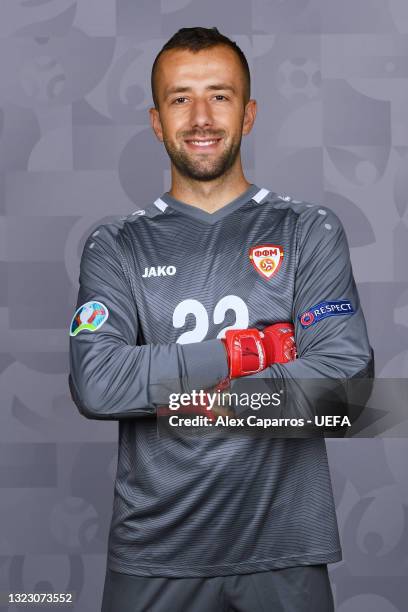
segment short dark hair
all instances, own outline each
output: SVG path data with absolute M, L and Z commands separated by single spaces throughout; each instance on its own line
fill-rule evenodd
M 247 59 L 242 51 L 236 43 L 224 35 L 220 33 L 216 27 L 209 28 L 199 27 L 191 27 L 189 28 L 181 28 L 166 42 L 156 57 L 153 64 L 151 74 L 151 82 L 152 96 L 155 107 L 158 108 L 158 102 L 155 85 L 155 76 L 159 58 L 166 51 L 173 49 L 185 49 L 194 52 L 220 45 L 224 45 L 230 47 L 237 55 L 241 63 L 243 69 L 245 82 L 245 104 L 250 99 L 250 73 Z

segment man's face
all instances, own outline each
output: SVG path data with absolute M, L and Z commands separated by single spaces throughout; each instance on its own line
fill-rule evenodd
M 160 110 L 150 109 L 151 123 L 156 135 L 163 143 L 173 164 L 182 175 L 188 178 L 203 181 L 211 181 L 221 176 L 234 165 L 238 158 L 242 135 L 248 133 L 252 127 L 256 112 L 256 101 L 250 100 L 245 106 L 244 99 L 245 82 L 243 70 L 239 59 L 233 50 L 222 45 L 194 53 L 187 50 L 168 50 L 160 58 L 156 75 L 156 94 Z

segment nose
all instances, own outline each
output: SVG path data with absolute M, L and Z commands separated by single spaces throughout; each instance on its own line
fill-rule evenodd
M 192 127 L 203 127 L 207 126 L 212 125 L 213 121 L 212 116 L 210 105 L 207 100 L 198 100 L 196 99 L 190 107 L 191 111 L 190 120 Z

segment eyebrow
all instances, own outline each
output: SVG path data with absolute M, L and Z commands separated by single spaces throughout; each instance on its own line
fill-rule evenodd
M 205 90 L 214 91 L 224 90 L 230 91 L 235 94 L 236 92 L 235 88 L 229 84 L 219 83 L 220 84 L 215 84 L 207 86 Z M 174 86 L 169 88 L 166 93 L 165 98 L 166 100 L 171 94 L 191 92 L 191 87 Z

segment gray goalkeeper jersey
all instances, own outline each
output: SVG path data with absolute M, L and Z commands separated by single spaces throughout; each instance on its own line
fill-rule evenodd
M 70 330 L 70 390 L 79 411 L 88 419 L 117 419 L 119 427 L 118 461 L 108 548 L 108 566 L 115 571 L 144 576 L 195 577 L 248 573 L 290 566 L 336 562 L 342 558 L 325 444 L 323 438 L 301 439 L 243 436 L 158 436 L 156 407 L 168 403 L 169 394 L 211 388 L 228 375 L 225 351 L 220 338 L 227 328 L 263 327 L 279 321 L 294 321 L 298 359 L 291 363 L 273 365 L 254 377 L 287 378 L 352 377 L 366 370 L 371 353 L 351 266 L 346 238 L 340 220 L 326 207 L 298 201 L 252 185 L 240 196 L 212 214 L 172 198 L 168 193 L 132 214 L 101 225 L 87 238 L 81 260 L 78 299 Z

